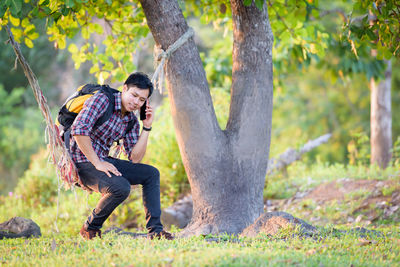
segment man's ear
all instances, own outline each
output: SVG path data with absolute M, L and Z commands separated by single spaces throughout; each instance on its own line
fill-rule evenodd
M 124 84 L 122 90 L 123 92 L 127 91 L 128 88 L 126 84 Z

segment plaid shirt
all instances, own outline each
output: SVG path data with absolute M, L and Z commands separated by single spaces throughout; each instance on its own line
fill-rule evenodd
M 115 93 L 115 108 L 113 113 L 109 119 L 106 122 L 94 129 L 93 128 L 95 123 L 105 112 L 109 104 L 109 99 L 105 94 L 99 92 L 87 100 L 84 104 L 83 108 L 77 116 L 71 128 L 71 136 L 78 135 L 90 136 L 94 150 L 100 159 L 108 157 L 110 148 L 115 140 L 123 139 L 123 145 L 129 159 L 131 159 L 131 152 L 138 139 L 140 126 L 139 122 L 135 115 L 131 112 L 121 118 L 121 93 Z M 85 155 L 80 150 L 74 138 L 71 138 L 71 143 L 70 147 L 72 160 L 76 163 L 89 162 Z M 134 119 L 134 126 L 129 132 L 125 134 L 128 122 Z

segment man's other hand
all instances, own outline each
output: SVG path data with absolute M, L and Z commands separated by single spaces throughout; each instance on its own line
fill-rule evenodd
M 111 173 L 117 176 L 121 176 L 122 175 L 114 165 L 106 161 L 100 161 L 99 163 L 95 165 L 95 168 L 100 171 L 104 172 L 108 175 L 106 176 L 112 177 Z

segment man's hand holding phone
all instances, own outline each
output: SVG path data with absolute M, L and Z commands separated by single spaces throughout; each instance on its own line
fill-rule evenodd
M 147 100 L 145 104 L 146 105 L 145 112 L 146 117 L 145 118 L 143 121 L 143 126 L 147 128 L 151 128 L 154 116 L 153 112 L 153 108 L 150 105 L 149 100 Z

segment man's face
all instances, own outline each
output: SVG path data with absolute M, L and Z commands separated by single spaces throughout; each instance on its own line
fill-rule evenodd
M 149 95 L 149 90 L 147 89 L 141 89 L 135 86 L 131 86 L 128 88 L 126 84 L 125 86 L 124 84 L 121 98 L 122 106 L 122 111 L 125 112 L 131 112 L 140 109 L 140 108 L 145 102 Z

